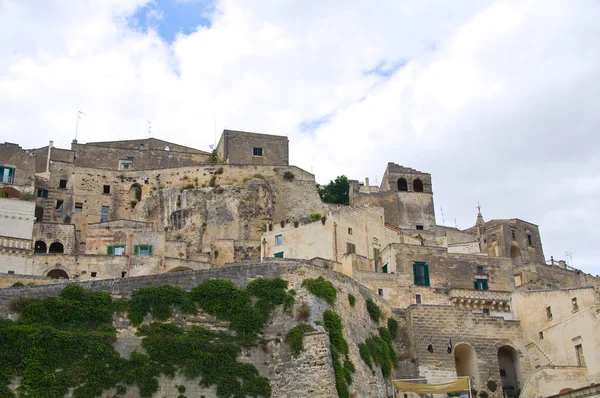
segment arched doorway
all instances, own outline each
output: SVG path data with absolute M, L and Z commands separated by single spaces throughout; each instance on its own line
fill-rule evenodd
M 178 266 L 180 267 L 176 267 L 168 271 L 169 272 L 175 272 L 190 271 L 193 269 L 188 267 Z
M 399 191 L 408 191 L 408 187 L 407 180 L 404 178 L 399 178 L 397 182 L 398 190 Z
M 418 178 L 413 181 L 413 188 L 414 192 L 423 192 L 423 182 L 419 179 Z
M 40 240 L 39 240 L 35 242 L 34 247 L 34 253 L 43 253 L 43 254 L 47 253 L 47 246 L 45 242 Z
M 513 264 L 518 266 L 522 264 L 521 252 L 519 248 L 515 246 L 512 246 L 510 252 L 510 254 Z
M 478 385 L 478 378 L 477 357 L 474 349 L 470 345 L 462 343 L 456 346 L 454 350 L 454 355 L 456 372 L 457 376 L 469 376 L 474 383 Z
M 64 270 L 58 269 L 52 269 L 45 275 L 53 279 L 69 279 L 68 275 Z
M 54 242 L 50 245 L 48 253 L 59 254 L 64 253 L 64 247 L 62 243 L 58 242 Z
M 130 202 L 131 201 L 137 201 L 137 202 L 141 201 L 142 191 L 140 184 L 136 183 L 135 183 L 130 186 L 129 193 Z
M 501 379 L 504 396 L 514 396 L 520 387 L 520 378 L 519 357 L 518 352 L 511 346 L 506 345 L 499 348 L 498 353 L 498 360 L 500 376 Z

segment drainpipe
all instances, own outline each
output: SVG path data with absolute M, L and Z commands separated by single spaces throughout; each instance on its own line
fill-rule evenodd
M 337 237 L 337 224 L 338 223 L 334 222 L 334 245 L 335 261 L 338 262 L 338 254 Z
M 264 237 L 261 243 L 262 245 L 261 249 L 261 253 L 260 262 L 262 263 L 264 258 L 266 255 L 266 243 L 267 243 L 265 238 Z
M 131 233 L 128 237 L 127 251 L 128 255 L 128 261 L 127 278 L 131 277 L 130 276 L 131 264 L 131 260 L 133 243 L 133 239 L 134 235 L 132 234 Z
M 47 157 L 46 173 L 50 172 L 49 171 L 50 162 L 51 154 L 51 150 L 53 146 L 53 141 L 49 141 L 49 143 Z

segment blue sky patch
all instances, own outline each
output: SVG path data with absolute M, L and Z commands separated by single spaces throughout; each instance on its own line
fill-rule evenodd
M 409 62 L 403 59 L 396 61 L 383 61 L 378 64 L 372 69 L 365 72 L 364 75 L 368 76 L 372 75 L 387 78 L 391 77 L 392 75 L 407 64 Z
M 155 29 L 163 40 L 170 43 L 174 41 L 178 32 L 187 35 L 195 31 L 199 26 L 204 27 L 210 27 L 212 13 L 215 8 L 215 0 L 152 0 L 144 6 L 138 9 L 128 20 L 129 25 L 137 29 L 140 29 L 146 32 L 150 29 Z
M 319 128 L 324 124 L 325 124 L 332 118 L 333 114 L 329 114 L 319 118 L 305 121 L 301 122 L 299 127 L 301 132 L 309 134 L 315 131 Z

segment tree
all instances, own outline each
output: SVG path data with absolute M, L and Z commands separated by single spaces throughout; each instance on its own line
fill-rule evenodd
M 324 202 L 328 203 L 349 205 L 349 182 L 348 178 L 344 175 L 337 177 L 334 181 L 330 181 L 325 187 L 317 186 L 318 191 L 319 195 Z

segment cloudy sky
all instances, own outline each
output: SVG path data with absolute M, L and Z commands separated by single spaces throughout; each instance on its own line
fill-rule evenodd
M 327 0 L 0 0 L 0 141 L 16 142 L 25 147 L 41 147 L 52 139 L 58 147 L 68 147 L 74 137 L 77 109 L 86 113 L 79 127 L 79 142 L 143 138 L 150 120 L 152 136 L 207 150 L 223 128 L 287 135 L 290 139 L 291 163 L 313 172 L 322 184 L 342 173 L 353 179 L 379 181 L 388 160 L 432 173 L 438 223 L 465 228 L 474 225 L 478 201 L 485 219 L 517 217 L 540 225 L 546 258 L 566 258 L 565 252 L 572 252 L 573 265 L 593 274 L 600 274 L 600 263 L 593 251 L 600 238 L 600 93 L 600 2 L 595 0 L 487 1 Z

